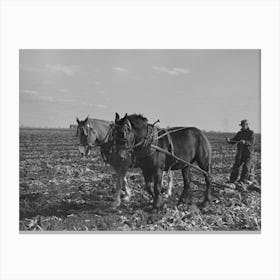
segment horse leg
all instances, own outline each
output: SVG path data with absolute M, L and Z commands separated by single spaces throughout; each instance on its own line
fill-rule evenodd
M 191 195 L 189 189 L 190 191 L 190 185 L 191 179 L 190 168 L 191 167 L 187 166 L 182 169 L 182 175 L 184 183 L 184 187 L 182 193 L 178 202 L 178 205 L 183 204 L 191 203 L 192 202 Z
M 172 193 L 173 183 L 173 175 L 171 170 L 170 169 L 167 173 L 168 178 L 168 182 L 167 193 L 165 194 L 165 198 L 171 197 Z
M 160 207 L 162 202 L 160 194 L 161 194 L 162 181 L 163 171 L 161 168 L 158 168 L 155 173 L 154 176 L 154 197 L 153 204 L 154 208 L 158 208 Z
M 161 185 L 164 186 L 164 177 L 166 173 L 164 170 L 163 173 Z
M 152 198 L 154 198 L 153 187 L 154 180 L 153 179 L 151 172 L 144 170 L 143 169 L 143 174 L 145 182 L 146 190 L 148 194 L 152 196 Z
M 127 178 L 125 175 L 124 179 L 124 183 L 125 197 L 124 195 L 123 200 L 128 202 L 130 199 L 132 194 L 131 193 L 130 187 L 129 187 Z
M 121 173 L 117 173 L 117 176 L 116 191 L 114 200 L 112 204 L 112 207 L 115 208 L 119 206 L 120 206 L 121 202 L 121 197 L 120 199 L 121 193 L 121 191 L 124 184 L 124 181 L 125 175 Z
M 206 190 L 205 195 L 203 201 L 199 205 L 202 207 L 206 206 L 207 204 L 212 202 L 212 197 L 211 193 L 212 187 L 211 177 L 209 173 L 208 174 L 204 174 L 204 177 L 206 185 Z M 208 162 L 204 164 L 200 161 L 198 160 L 197 162 L 199 167 L 203 170 L 207 172 L 211 171 L 209 166 L 210 166 L 209 162 Z
M 204 174 L 204 176 L 206 184 L 206 190 L 203 202 L 199 205 L 203 207 L 207 205 L 207 204 L 212 202 L 212 197 L 211 190 L 212 188 L 211 179 L 210 175 L 208 175 Z

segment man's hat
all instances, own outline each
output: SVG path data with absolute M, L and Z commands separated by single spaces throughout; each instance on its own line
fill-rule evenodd
M 243 119 L 239 125 L 241 126 L 245 124 L 249 125 L 247 124 L 250 124 L 247 122 L 249 121 L 245 119 L 244 121 Z

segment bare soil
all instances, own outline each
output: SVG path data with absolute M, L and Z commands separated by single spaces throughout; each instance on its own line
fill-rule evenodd
M 132 196 L 130 202 L 123 202 L 119 208 L 115 209 L 110 208 L 115 188 L 115 181 L 114 170 L 102 161 L 98 147 L 88 159 L 80 159 L 77 148 L 78 140 L 75 136 L 75 131 L 66 129 L 20 129 L 20 216 L 19 227 L 21 231 L 120 231 L 259 231 L 261 227 L 261 192 L 256 188 L 251 188 L 247 186 L 234 186 L 225 187 L 235 155 L 235 147 L 226 144 L 225 138 L 233 135 L 222 133 L 208 133 L 207 135 L 213 147 L 213 192 L 215 200 L 212 204 L 202 209 L 192 206 L 176 206 L 183 184 L 180 171 L 175 172 L 174 187 L 172 197 L 166 200 L 163 208 L 155 213 L 151 207 L 151 198 L 144 189 L 144 182 L 140 170 L 131 170 L 128 174 L 129 184 L 132 191 Z M 191 189 L 194 203 L 201 201 L 204 194 L 205 188 L 203 177 L 197 171 L 193 171 Z M 258 134 L 255 152 L 256 158 L 255 163 L 256 185 L 261 186 L 261 159 L 260 136 Z

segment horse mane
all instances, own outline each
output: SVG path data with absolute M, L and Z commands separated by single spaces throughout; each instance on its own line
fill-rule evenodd
M 100 119 L 92 118 L 88 118 L 87 122 L 93 123 L 95 124 L 97 123 L 108 124 L 111 122 L 109 121 Z M 84 121 L 87 119 L 83 120 L 80 121 L 81 125 L 85 125 L 86 122 Z
M 141 114 L 131 114 L 133 115 L 128 115 L 127 117 L 133 127 L 138 128 L 142 128 L 142 127 L 147 125 L 148 123 L 148 119 Z
M 97 122 L 106 124 L 110 123 L 110 121 L 99 119 L 93 118 L 88 119 L 93 122 Z

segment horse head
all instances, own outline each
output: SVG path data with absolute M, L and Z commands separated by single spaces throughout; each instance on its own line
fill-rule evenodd
M 124 117 L 120 118 L 119 114 L 116 112 L 115 123 L 115 133 L 116 145 L 118 154 L 123 161 L 129 156 L 130 156 L 134 148 L 138 145 L 136 144 L 141 142 L 146 135 L 147 131 L 148 120 L 141 115 L 137 115 L 135 114 L 129 115 L 126 113 Z
M 80 142 L 78 148 L 81 156 L 89 156 L 91 147 L 93 147 L 96 141 L 97 137 L 96 133 L 90 121 L 89 117 L 88 116 L 85 120 L 81 120 L 81 122 L 77 117 L 76 120 L 78 125 L 77 129 L 76 136 L 79 137 Z

